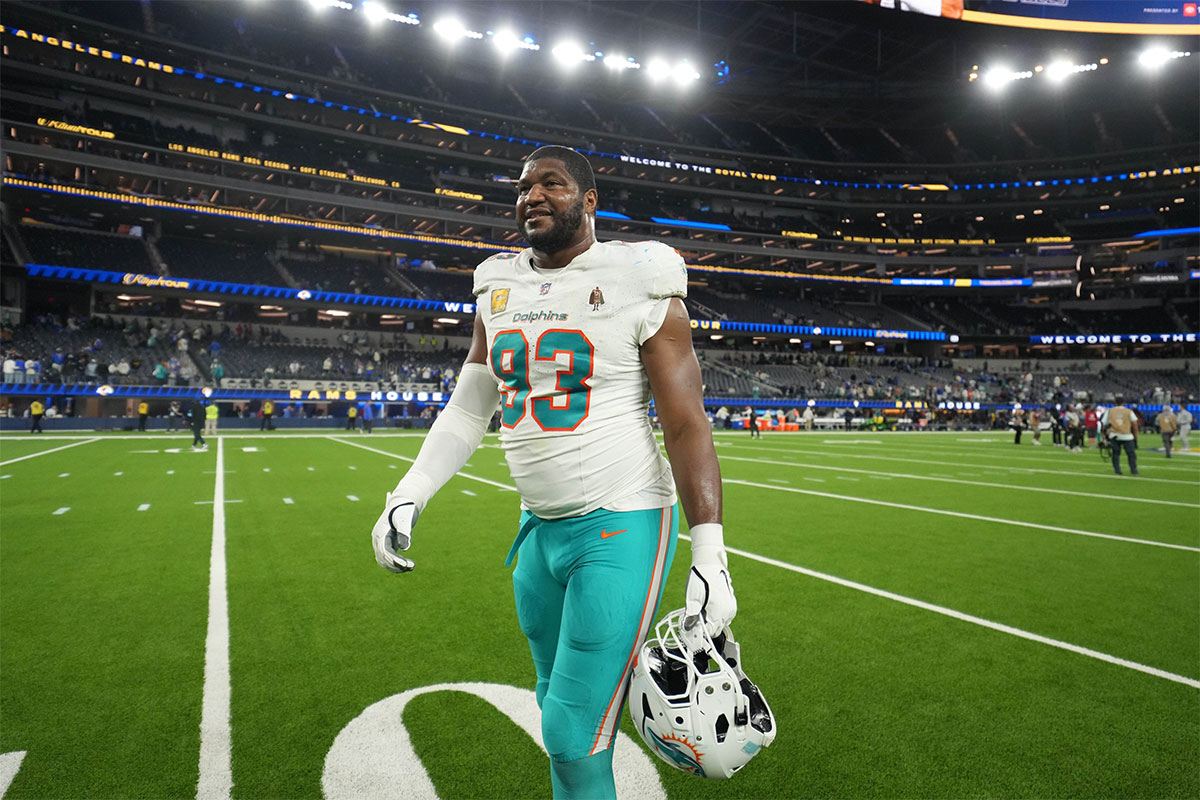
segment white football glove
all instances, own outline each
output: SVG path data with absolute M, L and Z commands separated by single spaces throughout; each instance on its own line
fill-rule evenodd
M 702 649 L 703 637 L 700 628 L 700 623 L 711 638 L 719 636 L 736 616 L 737 605 L 728 570 L 726 551 L 724 547 L 722 525 L 714 523 L 695 525 L 690 531 L 692 542 L 692 564 L 687 583 L 684 622 L 684 634 L 693 649 Z
M 411 546 L 411 533 L 419 514 L 416 502 L 394 492 L 387 495 L 385 509 L 375 524 L 372 533 L 373 545 L 377 562 L 383 568 L 396 573 L 410 572 L 414 567 L 413 561 L 400 555 L 398 551 L 405 551 Z

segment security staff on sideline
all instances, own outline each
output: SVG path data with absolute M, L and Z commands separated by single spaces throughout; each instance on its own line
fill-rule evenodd
M 146 425 L 148 414 L 148 402 L 144 400 L 137 405 L 138 421 L 138 432 L 146 432 Z
M 1131 475 L 1139 475 L 1137 467 L 1137 450 L 1139 426 L 1137 418 L 1133 411 L 1124 405 L 1124 397 L 1118 394 L 1115 398 L 1115 406 L 1106 410 L 1099 421 L 1102 435 L 1107 437 L 1111 445 L 1112 460 L 1115 474 L 1121 475 L 1120 456 L 1122 449 L 1126 453 Z
M 45 412 L 45 406 L 41 401 L 34 399 L 30 406 L 30 414 L 32 423 L 30 433 L 42 433 L 44 432 L 41 426 L 41 421 Z
M 204 434 L 215 436 L 217 431 L 217 422 L 219 415 L 219 409 L 216 403 L 215 402 L 208 404 L 205 408 Z
M 1178 430 L 1178 424 L 1177 419 L 1170 405 L 1163 405 L 1161 411 L 1156 418 L 1156 426 L 1162 438 L 1165 453 L 1167 458 L 1171 458 L 1172 446 L 1172 440 Z

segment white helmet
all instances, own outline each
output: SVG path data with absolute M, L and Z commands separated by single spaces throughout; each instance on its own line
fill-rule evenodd
M 683 635 L 684 608 L 669 613 L 656 627 L 655 635 L 644 643 L 634 664 L 628 696 L 629 709 L 634 725 L 649 748 L 668 764 L 685 772 L 712 779 L 729 778 L 775 739 L 776 728 L 770 708 L 758 688 L 746 676 L 741 666 L 740 649 L 728 627 L 715 641 L 698 625 L 704 649 L 690 649 Z

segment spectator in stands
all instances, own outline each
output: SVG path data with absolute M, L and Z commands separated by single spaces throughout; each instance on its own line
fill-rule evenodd
M 1166 457 L 1170 459 L 1172 450 L 1172 439 L 1176 435 L 1178 428 L 1177 418 L 1170 405 L 1163 405 L 1161 412 L 1157 415 L 1155 423 L 1162 440 Z
M 30 406 L 31 428 L 30 433 L 43 433 L 41 423 L 45 410 L 44 404 L 39 399 L 34 399 Z
M 1101 432 L 1110 443 L 1112 461 L 1115 474 L 1121 475 L 1120 458 L 1122 450 L 1126 453 L 1131 475 L 1139 475 L 1137 467 L 1137 451 L 1139 426 L 1137 418 L 1133 411 L 1125 406 L 1123 395 L 1119 394 L 1115 396 L 1115 406 L 1105 410 L 1100 420 Z
M 3 364 L 3 374 L 5 383 L 23 383 L 24 379 L 23 374 L 18 377 L 16 370 L 16 362 L 11 352 L 6 357 Z
M 57 380 L 62 381 L 63 368 L 66 360 L 62 347 L 57 347 L 51 357 L 51 370 Z
M 36 358 L 27 358 L 25 362 L 26 383 L 33 384 L 41 383 L 41 377 L 42 369 L 40 361 Z
M 165 363 L 160 361 L 155 364 L 152 373 L 153 377 L 161 384 L 159 385 L 165 384 L 168 378 L 168 372 Z M 93 358 L 89 365 L 89 371 L 95 364 L 95 360 Z
M 97 360 L 94 356 L 89 357 L 89 358 L 85 368 L 85 377 L 87 383 L 94 383 L 98 382 L 99 376 L 99 364 Z
M 1192 426 L 1193 416 L 1185 405 L 1181 405 L 1179 413 L 1175 416 L 1178 426 L 1179 448 L 1181 451 L 1190 452 L 1190 446 L 1188 440 L 1188 436 Z

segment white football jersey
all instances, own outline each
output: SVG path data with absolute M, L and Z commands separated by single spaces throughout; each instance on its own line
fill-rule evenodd
M 487 334 L 488 366 L 496 377 L 502 394 L 501 444 L 524 507 L 541 518 L 552 519 L 581 515 L 600 508 L 623 511 L 667 507 L 676 501 L 671 469 L 661 453 L 648 418 L 650 392 L 639 349 L 664 322 L 670 297 L 686 297 L 687 271 L 679 254 L 661 242 L 597 242 L 561 270 L 539 270 L 532 265 L 532 250 L 498 254 L 481 263 L 474 272 L 474 292 Z

